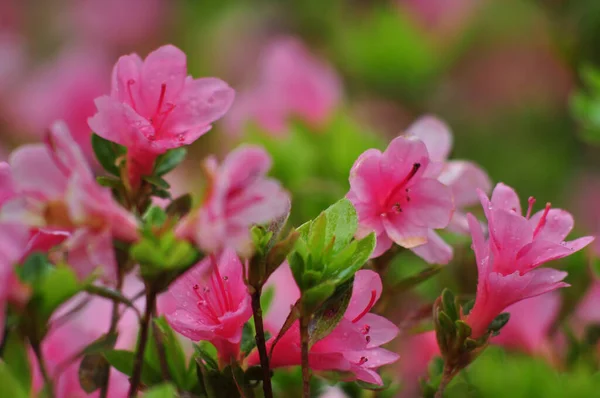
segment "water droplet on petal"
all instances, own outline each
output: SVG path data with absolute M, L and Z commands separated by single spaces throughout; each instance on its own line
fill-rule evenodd
M 185 137 L 184 134 L 178 134 L 177 137 L 178 141 L 182 142 L 185 141 Z

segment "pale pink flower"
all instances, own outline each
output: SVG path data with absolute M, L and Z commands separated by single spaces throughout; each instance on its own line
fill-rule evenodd
M 415 121 L 407 130 L 407 135 L 417 137 L 425 143 L 432 162 L 427 176 L 433 177 L 437 175 L 437 179 L 451 189 L 456 209 L 448 226 L 448 230 L 461 234 L 468 234 L 469 232 L 465 209 L 478 203 L 477 188 L 487 193 L 491 190 L 491 182 L 485 171 L 472 162 L 461 160 L 447 160 L 452 148 L 453 136 L 448 126 L 440 120 L 432 116 L 424 116 Z M 453 248 L 442 240 L 434 231 L 430 231 L 428 242 L 411 250 L 430 263 L 447 264 L 453 257 Z
M 561 300 L 560 295 L 554 291 L 521 301 L 506 308 L 505 312 L 510 313 L 510 318 L 508 322 L 502 329 L 499 335 L 492 338 L 491 342 L 508 348 L 520 350 L 529 354 L 539 354 L 544 355 L 548 353 L 551 342 L 551 338 L 550 333 L 552 325 L 558 316 Z
M 225 82 L 216 78 L 206 78 L 194 79 L 187 75 L 186 56 L 182 51 L 171 45 L 166 45 L 150 53 L 143 61 L 136 53 L 120 57 L 113 70 L 111 95 L 97 98 L 95 102 L 98 111 L 88 122 L 94 132 L 106 139 L 127 147 L 128 166 L 130 179 L 134 185 L 138 183 L 141 176 L 151 174 L 154 161 L 158 155 L 168 150 L 190 144 L 212 128 L 211 124 L 223 116 L 232 104 L 234 92 Z
M 175 331 L 195 341 L 210 341 L 217 349 L 220 360 L 227 364 L 230 359 L 239 357 L 239 349 L 244 325 L 252 315 L 251 300 L 243 279 L 244 268 L 235 252 L 231 250 L 225 250 L 218 258 L 214 255 L 201 261 L 172 284 L 167 292 L 170 297 L 161 310 L 165 313 L 167 319 Z
M 94 99 L 106 92 L 108 88 L 108 83 L 106 77 L 110 71 L 110 66 L 106 59 L 95 52 L 80 48 L 73 48 L 64 51 L 55 59 L 35 70 L 17 90 L 11 103 L 13 124 L 32 135 L 43 136 L 48 126 L 58 119 L 64 120 L 72 133 L 73 137 L 88 157 L 92 158 L 91 139 L 91 131 L 87 123 L 87 119 L 95 114 Z
M 0 218 L 4 220 L 23 224 L 49 234 L 46 238 L 53 240 L 67 233 L 72 233 L 65 243 L 69 253 L 68 261 L 81 277 L 88 275 L 92 270 L 100 267 L 104 270 L 106 278 L 110 279 L 114 277 L 116 269 L 112 242 L 113 238 L 125 241 L 133 241 L 137 239 L 137 221 L 134 216 L 118 205 L 112 197 L 110 190 L 97 184 L 81 151 L 71 137 L 65 125 L 58 122 L 52 126 L 46 145 L 40 144 L 22 146 L 12 153 L 10 159 L 15 196 L 2 206 Z M 37 245 L 43 245 L 49 243 L 41 241 Z
M 369 312 L 380 297 L 382 289 L 381 279 L 377 273 L 369 270 L 361 270 L 356 273 L 350 302 L 342 319 L 332 332 L 311 346 L 309 354 L 309 364 L 312 370 L 334 370 L 353 374 L 352 378 L 375 384 L 382 385 L 382 379 L 375 370 L 380 367 L 395 362 L 399 355 L 379 347 L 395 338 L 398 333 L 398 328 L 386 318 Z M 274 347 L 270 364 L 273 368 L 297 365 L 301 365 L 301 352 L 299 324 L 297 320 Z M 253 351 L 248 358 L 249 364 L 258 364 L 258 358 L 257 351 Z M 286 290 L 276 290 L 275 302 L 283 294 L 286 298 L 293 293 Z M 266 344 L 269 351 L 274 341 L 273 338 Z M 291 273 L 288 266 L 284 264 L 285 269 Z M 278 330 L 273 332 L 274 337 L 278 334 Z M 294 301 L 300 297 L 294 297 Z
M 355 205 L 359 220 L 358 237 L 365 236 L 373 230 L 377 236 L 377 244 L 372 257 L 380 256 L 395 243 L 403 247 L 411 249 L 427 243 L 431 239 L 435 239 L 432 229 L 446 228 L 451 219 L 454 209 L 450 188 L 437 181 L 438 165 L 431 162 L 425 143 L 415 137 L 396 137 L 384 152 L 374 149 L 370 149 L 363 153 L 356 161 L 350 172 L 350 190 L 346 197 Z M 430 177 L 430 164 L 434 175 Z
M 76 357 L 84 348 L 99 338 L 109 330 L 113 305 L 111 301 L 97 297 L 93 298 L 80 310 L 67 316 L 66 320 L 61 318 L 89 298 L 81 293 L 67 302 L 57 310 L 50 324 L 50 330 L 43 340 L 41 348 L 48 372 L 54 383 L 54 393 L 57 398 L 70 398 L 99 397 L 99 391 L 89 395 L 83 391 L 80 385 L 78 374 L 81 357 Z M 117 326 L 118 336 L 116 348 L 133 350 L 137 334 L 137 318 L 133 310 L 122 307 L 123 314 Z M 121 397 L 126 396 L 129 386 L 128 376 L 112 369 L 110 374 L 108 396 Z M 143 288 L 143 284 L 133 275 L 125 278 L 123 292 L 128 297 L 135 295 Z M 35 356 L 30 354 L 33 367 L 33 390 L 38 391 L 42 388 L 43 382 Z M 143 312 L 144 302 L 143 297 L 135 301 L 135 305 Z
M 238 132 L 249 122 L 254 122 L 269 133 L 280 135 L 286 132 L 288 124 L 293 117 L 299 118 L 315 128 L 320 128 L 330 119 L 341 98 L 341 82 L 334 70 L 329 65 L 318 59 L 314 58 L 298 39 L 291 37 L 281 37 L 270 42 L 263 51 L 259 60 L 259 75 L 254 86 L 241 94 L 228 117 L 229 128 L 234 132 Z
M 399 352 L 401 357 L 406 359 L 398 363 L 401 375 L 401 380 L 402 386 L 401 397 L 410 398 L 418 396 L 419 390 L 419 379 L 427 376 L 430 363 L 433 358 L 440 356 L 440 352 L 436 337 L 435 330 L 399 338 L 400 346 Z
M 473 337 L 478 338 L 484 334 L 492 320 L 509 306 L 518 302 L 568 285 L 561 281 L 567 276 L 566 272 L 549 268 L 535 269 L 546 262 L 565 257 L 583 248 L 593 241 L 593 237 L 585 237 L 569 242 L 563 241 L 573 227 L 573 219 L 568 212 L 558 209 L 551 209 L 549 202 L 544 209 L 532 215 L 532 210 L 535 200 L 530 198 L 527 214 L 523 217 L 518 196 L 512 188 L 500 183 L 494 189 L 491 200 L 481 191 L 480 198 L 488 221 L 489 239 L 485 240 L 481 224 L 470 213 L 468 217 L 478 269 L 478 284 L 475 304 L 466 319 L 472 330 Z
M 179 236 L 192 238 L 205 252 L 215 252 L 225 247 L 234 248 L 241 254 L 248 254 L 252 247 L 248 228 L 255 224 L 264 224 L 286 213 L 290 207 L 289 197 L 276 180 L 265 177 L 271 166 L 271 158 L 261 147 L 247 146 L 232 151 L 219 167 L 212 156 L 205 163 L 205 168 L 209 176 L 209 184 L 205 201 L 198 210 L 183 220 L 177 230 Z
M 589 325 L 589 324 L 600 323 L 600 305 L 597 304 L 600 303 L 600 280 L 593 280 L 585 295 L 583 297 L 579 303 L 574 314 L 574 319 L 578 327 Z

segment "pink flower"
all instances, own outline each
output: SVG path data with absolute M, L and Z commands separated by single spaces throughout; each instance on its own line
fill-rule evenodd
M 477 188 L 487 193 L 491 190 L 491 183 L 486 173 L 474 163 L 461 160 L 447 161 L 451 150 L 453 138 L 451 131 L 445 123 L 432 116 L 423 116 L 416 121 L 407 129 L 407 135 L 415 136 L 424 142 L 430 155 L 431 160 L 429 176 L 437 175 L 438 180 L 451 189 L 456 209 L 448 227 L 450 231 L 461 234 L 468 234 L 469 232 L 465 208 L 478 203 Z M 446 264 L 453 258 L 453 248 L 446 243 L 434 232 L 430 230 L 428 243 L 412 248 L 415 253 L 430 263 Z
M 485 334 L 491 321 L 509 306 L 518 302 L 568 285 L 561 281 L 567 276 L 566 272 L 548 268 L 536 269 L 545 262 L 565 257 L 581 249 L 593 241 L 593 237 L 585 237 L 569 242 L 563 241 L 573 227 L 573 219 L 568 212 L 558 209 L 551 209 L 549 202 L 544 209 L 531 216 L 534 200 L 530 198 L 526 216 L 522 216 L 519 198 L 512 188 L 500 183 L 494 190 L 490 201 L 482 191 L 480 197 L 488 221 L 489 239 L 485 240 L 480 223 L 470 213 L 468 216 L 478 268 L 478 284 L 475 305 L 467 317 L 467 323 L 471 326 L 473 338 L 477 338 Z
M 401 397 L 415 397 L 419 395 L 419 379 L 427 376 L 430 362 L 435 356 L 440 356 L 440 352 L 436 336 L 435 331 L 431 331 L 408 336 L 404 338 L 398 339 L 401 343 L 400 354 L 403 358 L 409 359 L 399 362 L 401 375 L 402 389 Z
M 348 307 L 341 321 L 331 333 L 311 346 L 309 354 L 309 365 L 314 370 L 335 370 L 354 374 L 353 378 L 375 384 L 383 385 L 381 378 L 375 370 L 380 367 L 395 362 L 399 355 L 379 347 L 393 339 L 398 333 L 398 328 L 385 318 L 369 312 L 381 295 L 382 285 L 378 274 L 369 270 L 361 270 L 356 273 L 351 299 Z M 301 355 L 299 325 L 297 321 L 284 335 L 274 347 L 270 363 L 273 368 L 301 364 Z M 248 358 L 249 364 L 258 364 L 258 355 L 255 350 Z M 274 301 L 278 301 L 277 296 L 285 295 L 287 301 L 291 293 L 286 290 L 276 290 L 276 296 Z M 274 337 L 267 344 L 267 349 L 271 349 Z M 282 265 L 287 272 L 292 273 L 288 265 Z M 275 337 L 279 331 L 273 331 Z M 294 301 L 299 298 L 295 296 Z
M 545 354 L 549 351 L 549 347 L 551 343 L 550 336 L 550 330 L 558 315 L 561 300 L 560 295 L 555 292 L 551 292 L 521 301 L 508 307 L 505 311 L 510 313 L 510 320 L 502 329 L 499 335 L 491 339 L 493 343 L 509 348 L 520 350 L 530 354 Z
M 396 137 L 383 153 L 375 149 L 369 149 L 358 158 L 350 172 L 350 190 L 346 197 L 354 204 L 358 214 L 359 222 L 358 236 L 362 237 L 373 231 L 377 234 L 377 245 L 372 257 L 380 256 L 395 243 L 403 247 L 411 249 L 424 244 L 435 237 L 432 230 L 446 227 L 450 221 L 454 210 L 451 191 L 448 187 L 436 180 L 438 172 L 437 164 L 432 164 L 425 143 L 414 137 Z
M 116 270 L 112 240 L 116 238 L 125 241 L 133 241 L 137 239 L 137 222 L 134 216 L 118 205 L 112 197 L 110 190 L 97 184 L 81 152 L 63 123 L 55 123 L 49 134 L 47 144 L 25 145 L 12 152 L 10 159 L 15 196 L 2 206 L 0 218 L 4 220 L 23 224 L 47 233 L 43 241 L 37 241 L 37 245 L 44 245 L 57 236 L 71 235 L 65 243 L 69 253 L 68 261 L 82 278 L 101 265 L 107 279 L 112 279 Z
M 225 250 L 217 260 L 215 254 L 208 258 L 204 259 L 172 284 L 168 291 L 170 301 L 165 303 L 164 310 L 167 319 L 175 331 L 195 341 L 209 341 L 217 348 L 220 360 L 224 363 L 228 363 L 230 359 L 238 357 L 244 323 L 252 316 L 251 300 L 243 279 L 243 267 L 236 253 L 231 250 Z M 206 270 L 213 268 L 207 278 Z
M 192 143 L 211 128 L 211 123 L 221 118 L 230 107 L 234 97 L 234 91 L 224 82 L 216 78 L 208 78 L 194 79 L 187 75 L 186 56 L 182 51 L 171 45 L 166 45 L 149 54 L 144 61 L 136 54 L 120 57 L 113 70 L 111 95 L 97 98 L 95 102 L 98 112 L 88 122 L 94 132 L 106 139 L 120 144 L 128 148 L 128 169 L 130 178 L 134 185 L 138 183 L 141 176 L 151 174 L 155 158 L 168 150 Z
M 48 372 L 54 383 L 54 393 L 57 398 L 99 397 L 99 392 L 89 395 L 81 388 L 78 375 L 81 358 L 73 360 L 80 351 L 107 332 L 109 328 L 113 306 L 111 301 L 101 298 L 93 298 L 81 310 L 70 315 L 67 322 L 56 321 L 87 299 L 84 295 L 78 295 L 59 308 L 53 318 L 50 329 L 43 341 L 41 347 Z M 117 349 L 133 350 L 137 336 L 137 318 L 131 309 L 121 308 L 123 315 L 117 327 L 118 337 L 116 345 Z M 129 386 L 128 377 L 112 368 L 110 375 L 108 397 L 126 397 Z M 130 297 L 139 292 L 144 287 L 135 276 L 131 275 L 125 279 L 123 290 L 125 295 Z M 38 391 L 42 388 L 43 382 L 37 361 L 31 353 L 31 360 L 33 367 L 33 390 Z M 135 303 L 143 313 L 144 299 L 140 298 Z
M 41 67 L 32 74 L 17 92 L 10 106 L 13 112 L 14 124 L 25 131 L 40 137 L 54 121 L 59 119 L 64 120 L 72 133 L 73 137 L 88 157 L 92 158 L 91 139 L 91 131 L 87 123 L 87 119 L 95 114 L 94 99 L 106 92 L 108 85 L 106 77 L 110 70 L 107 60 L 96 52 L 79 48 L 67 50 L 59 55 L 56 59 Z
M 236 149 L 227 156 L 221 165 L 217 166 L 216 160 L 211 157 L 205 162 L 205 168 L 210 177 L 208 191 L 204 204 L 194 213 L 183 220 L 177 230 L 178 236 L 191 237 L 205 252 L 215 252 L 225 247 L 234 248 L 241 254 L 248 254 L 252 247 L 248 229 L 255 224 L 264 224 L 286 213 L 290 207 L 289 197 L 277 181 L 265 177 L 271 165 L 271 159 L 262 148 L 249 146 Z
M 228 117 L 229 127 L 235 133 L 244 128 L 247 121 L 253 121 L 268 132 L 277 135 L 284 133 L 292 117 L 297 117 L 316 128 L 322 127 L 330 118 L 341 97 L 341 83 L 339 78 L 330 66 L 313 57 L 299 40 L 291 37 L 281 37 L 268 44 L 261 55 L 259 62 L 259 76 L 254 87 L 242 94 Z

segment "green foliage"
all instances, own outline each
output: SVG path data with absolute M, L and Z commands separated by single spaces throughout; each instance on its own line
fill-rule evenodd
M 103 354 L 107 360 L 115 369 L 124 374 L 131 377 L 133 373 L 134 358 L 135 356 L 134 352 L 123 350 L 110 350 L 103 353 Z M 148 386 L 152 386 L 161 383 L 163 380 L 160 371 L 157 367 L 153 366 L 144 359 L 141 378 L 142 383 Z
M 9 334 L 7 339 L 4 343 L 4 346 L 2 354 L 3 363 L 0 362 L 0 366 L 4 367 L 0 371 L 0 385 L 5 386 L 4 382 L 9 383 L 12 383 L 3 379 L 8 376 L 1 374 L 5 372 L 9 373 L 14 382 L 24 394 L 24 396 L 29 394 L 31 383 L 31 371 L 29 363 L 29 359 L 26 346 L 24 340 L 15 332 Z M 16 392 L 14 396 L 19 396 Z
M 14 374 L 6 363 L 0 361 L 0 386 L 2 386 L 2 392 L 5 396 L 9 396 L 15 398 L 27 398 L 29 395 L 26 390 L 24 386 L 20 383 L 20 378 Z
M 169 150 L 157 158 L 154 167 L 153 175 L 161 177 L 171 171 L 182 163 L 185 158 L 187 154 L 187 148 L 181 147 Z
M 144 398 L 172 398 L 177 396 L 176 392 L 177 392 L 176 388 L 172 384 L 168 383 L 164 383 L 147 390 L 143 395 Z
M 342 318 L 348 306 L 352 295 L 354 278 L 352 278 L 336 287 L 335 291 L 321 304 L 315 314 L 311 317 L 308 328 L 309 334 L 309 345 L 312 345 L 333 331 Z
M 126 152 L 126 148 L 120 145 L 102 138 L 96 134 L 92 134 L 91 140 L 94 153 L 98 161 L 106 171 L 116 176 L 120 176 L 121 159 Z
M 583 138 L 592 143 L 596 144 L 600 144 L 600 71 L 591 66 L 585 66 L 581 68 L 580 75 L 585 86 L 584 90 L 581 90 L 572 95 L 570 103 L 572 113 L 576 119 L 580 122 L 582 128 Z

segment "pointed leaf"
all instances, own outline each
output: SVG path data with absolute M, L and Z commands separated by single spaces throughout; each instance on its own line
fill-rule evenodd
M 154 169 L 154 174 L 158 176 L 162 176 L 166 174 L 178 166 L 185 158 L 187 154 L 187 148 L 183 147 L 172 149 L 161 155 L 157 158 Z

